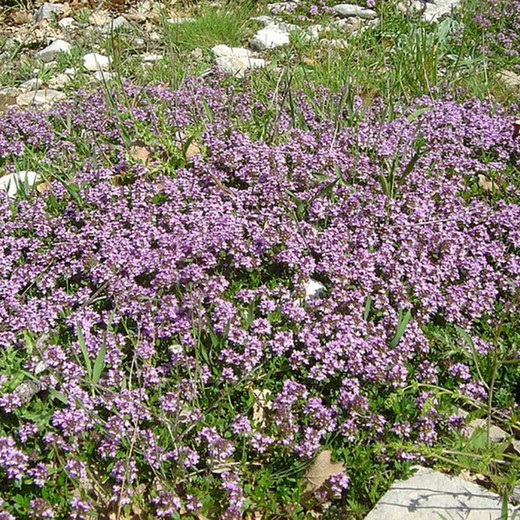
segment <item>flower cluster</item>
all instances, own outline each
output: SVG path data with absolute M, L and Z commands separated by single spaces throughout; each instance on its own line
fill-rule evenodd
M 178 90 L 126 86 L 124 94 L 108 100 L 100 91 L 60 105 L 50 115 L 11 112 L 0 121 L 2 167 L 11 170 L 23 154 L 46 155 L 41 164 L 46 188 L 14 201 L 0 195 L 0 346 L 7 351 L 14 348 L 41 387 L 28 404 L 2 399 L 3 412 L 17 417 L 0 437 L 0 472 L 9 482 L 24 477 L 26 486 L 54 486 L 58 478 L 76 483 L 83 496 L 71 495 L 69 504 L 49 504 L 43 497 L 32 500 L 28 513 L 51 518 L 57 506 L 82 519 L 94 493 L 99 503 L 126 505 L 143 493 L 143 482 L 159 517 L 200 508 L 206 490 L 200 475 L 220 480 L 222 518 L 239 518 L 245 502 L 241 463 L 245 452 L 249 463 L 267 464 L 292 457 L 309 460 L 333 437 L 347 444 L 362 434 L 376 440 L 388 434 L 430 444 L 450 419 L 442 416 L 428 391 L 417 392 L 408 415 L 396 417 L 392 407 L 375 406 L 413 381 L 437 382 L 445 367 L 437 365 L 425 327 L 434 322 L 460 326 L 473 336 L 484 354 L 489 346 L 475 334 L 481 320 L 494 320 L 499 306 L 515 307 L 513 295 L 520 289 L 520 209 L 517 191 L 509 176 L 520 155 L 520 143 L 513 138 L 512 119 L 500 108 L 475 100 L 460 104 L 452 100 L 417 99 L 411 108 L 395 107 L 395 118 L 385 121 L 382 103 L 365 112 L 359 102 L 339 115 L 352 124 L 326 118 L 317 110 L 332 93 L 316 92 L 316 99 L 294 96 L 300 125 L 294 125 L 294 110 L 279 106 L 275 122 L 262 130 L 249 121 L 267 121 L 270 107 L 246 92 L 218 83 L 189 82 Z M 480 399 L 483 390 L 462 358 L 451 364 L 446 373 L 462 391 Z M 178 136 L 194 136 L 202 153 L 186 159 Z M 138 139 L 152 154 L 145 166 L 130 153 Z M 490 178 L 498 188 L 492 193 L 479 186 L 479 174 Z M 335 475 L 332 490 L 339 495 L 350 479 Z M 47 411 L 37 421 L 29 412 L 38 405 Z M 5 393 L 17 394 L 5 381 Z

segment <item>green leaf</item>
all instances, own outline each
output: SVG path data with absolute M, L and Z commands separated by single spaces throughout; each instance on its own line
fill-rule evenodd
M 106 341 L 103 341 L 95 361 L 92 374 L 92 382 L 96 385 L 98 381 L 105 366 L 105 359 L 107 348 Z
M 425 107 L 418 109 L 413 112 L 407 116 L 407 119 L 409 123 L 411 123 L 418 119 L 422 114 L 431 110 L 431 108 L 429 107 Z
M 80 346 L 83 356 L 85 363 L 85 365 L 89 378 L 92 378 L 92 367 L 91 362 L 86 346 L 85 340 L 81 329 L 78 322 L 77 326 L 78 332 L 77 331 L 78 337 L 78 342 Z
M 372 299 L 370 295 L 368 295 L 367 299 L 365 304 L 363 317 L 365 321 L 367 321 L 370 313 L 372 301 Z
M 395 336 L 390 344 L 392 348 L 395 348 L 403 335 L 411 317 L 411 311 L 409 308 L 404 314 L 404 316 L 400 310 L 399 316 L 399 320 L 398 325 Z
M 68 400 L 66 396 L 60 392 L 54 389 L 48 389 L 49 394 L 60 401 L 64 404 L 68 404 Z
M 508 520 L 508 512 L 509 514 L 508 505 L 508 493 L 506 489 L 505 488 L 502 495 L 501 516 L 501 520 Z

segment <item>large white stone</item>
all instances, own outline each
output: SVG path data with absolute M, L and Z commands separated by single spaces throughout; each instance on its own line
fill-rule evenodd
M 250 42 L 250 47 L 257 51 L 262 51 L 274 48 L 288 44 L 290 41 L 290 33 L 288 29 L 275 24 L 271 24 L 258 31 Z
M 346 17 L 352 17 L 356 16 L 365 19 L 372 19 L 377 17 L 377 13 L 371 9 L 365 8 L 361 6 L 353 4 L 340 4 L 333 7 L 333 9 L 339 16 Z
M 32 78 L 20 84 L 19 88 L 23 93 L 34 91 L 41 89 L 43 85 L 42 81 L 38 78 Z
M 5 175 L 0 177 L 0 191 L 6 192 L 10 198 L 15 198 L 20 186 L 24 186 L 31 187 L 40 180 L 40 176 L 37 172 L 31 171 L 20 171 Z
M 265 66 L 265 59 L 248 57 L 244 58 L 228 56 L 226 57 L 216 57 L 216 63 L 218 68 L 225 72 L 235 75 L 239 77 L 243 77 L 246 71 L 250 69 L 257 69 Z
M 252 56 L 252 51 L 245 48 L 239 47 L 230 47 L 224 44 L 220 44 L 213 47 L 211 50 L 216 57 L 228 57 L 247 58 Z
M 452 9 L 460 4 L 462 0 L 436 0 L 432 2 L 424 2 L 424 11 L 422 15 L 423 20 L 430 22 L 436 21 L 436 20 L 445 15 L 449 15 Z
M 17 96 L 16 101 L 18 106 L 43 105 L 49 105 L 66 97 L 64 93 L 55 90 L 49 89 L 43 89 L 34 91 L 23 93 Z
M 34 15 L 35 21 L 38 22 L 44 19 L 51 19 L 61 13 L 65 11 L 65 5 L 62 3 L 53 3 L 45 2 L 37 9 Z
M 247 69 L 257 69 L 265 66 L 265 60 L 253 57 L 252 51 L 241 47 L 231 47 L 222 44 L 215 46 L 211 49 L 216 58 L 217 67 L 225 72 L 236 75 L 239 77 L 243 77 Z
M 37 52 L 36 56 L 45 62 L 53 61 L 57 57 L 59 53 L 70 53 L 72 45 L 66 41 L 61 39 L 58 39 L 43 49 Z
M 390 489 L 380 500 L 364 520 L 429 520 L 445 518 L 452 520 L 500 520 L 501 514 L 502 500 L 500 496 L 487 490 L 480 486 L 457 477 L 451 477 L 431 469 L 419 467 L 415 475 L 408 479 L 395 482 Z M 509 518 L 512 518 L 513 508 L 510 507 Z
M 83 56 L 83 64 L 86 69 L 90 71 L 101 71 L 110 69 L 111 58 L 107 56 L 95 53 L 90 53 Z

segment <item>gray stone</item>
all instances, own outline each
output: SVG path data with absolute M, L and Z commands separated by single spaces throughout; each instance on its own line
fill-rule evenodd
M 503 70 L 497 74 L 497 79 L 501 82 L 508 87 L 520 92 L 520 75 L 508 70 Z
M 38 22 L 44 19 L 51 19 L 56 16 L 65 11 L 65 4 L 59 3 L 52 3 L 46 2 L 40 6 L 36 11 L 34 15 L 35 21 Z
M 19 187 L 23 185 L 30 187 L 34 186 L 40 179 L 40 175 L 36 172 L 32 171 L 20 171 L 5 175 L 0 177 L 0 191 L 7 192 L 8 198 L 15 198 L 17 194 Z
M 340 4 L 332 7 L 336 14 L 343 17 L 352 17 L 356 16 L 365 19 L 372 19 L 377 17 L 377 13 L 371 9 L 365 8 L 361 6 L 353 4 Z
M 485 419 L 473 419 L 469 424 L 467 433 L 470 437 L 475 435 L 479 433 L 487 437 L 487 430 L 488 424 Z M 498 426 L 491 424 L 489 430 L 489 438 L 490 442 L 494 443 L 498 443 L 503 442 L 508 438 L 508 434 Z
M 31 401 L 34 396 L 42 390 L 42 385 L 36 381 L 31 380 L 29 381 L 24 381 L 17 386 L 14 392 L 18 397 L 21 405 L 24 405 Z
M 112 20 L 102 27 L 102 32 L 107 33 L 114 31 L 128 30 L 132 27 L 130 22 L 123 16 L 119 16 Z
M 390 489 L 380 500 L 364 520 L 430 520 L 443 518 L 453 520 L 500 520 L 502 503 L 501 497 L 476 484 L 462 480 L 461 478 L 448 476 L 428 468 L 418 467 L 415 475 L 406 480 L 395 482 Z M 509 518 L 513 518 L 514 509 L 509 506 Z
M 16 101 L 18 106 L 43 105 L 49 105 L 66 97 L 64 93 L 55 90 L 49 89 L 41 89 L 43 90 L 38 90 L 21 94 L 17 96 Z
M 58 39 L 43 49 L 37 52 L 36 55 L 38 58 L 45 62 L 49 62 L 53 61 L 57 57 L 59 53 L 70 53 L 71 48 L 72 48 L 71 44 L 66 41 L 61 39 Z
M 234 57 L 247 58 L 253 55 L 252 51 L 248 49 L 240 47 L 230 47 L 224 44 L 220 44 L 213 47 L 211 50 L 216 57 L 227 57 L 231 56 Z
M 110 66 L 111 61 L 110 57 L 103 55 L 95 53 L 90 53 L 83 56 L 83 64 L 86 69 L 90 71 L 97 71 L 108 70 Z
M 0 96 L 11 97 L 15 97 L 23 92 L 20 88 L 16 87 L 6 86 L 8 87 L 4 87 L 0 88 Z
M 71 28 L 76 26 L 76 21 L 71 17 L 65 17 L 58 22 L 58 24 L 61 28 L 66 29 Z
M 113 73 L 108 71 L 102 70 L 98 70 L 93 73 L 93 78 L 97 81 L 102 83 L 105 82 L 111 81 L 116 75 Z
M 75 76 L 76 72 L 74 68 L 68 68 L 62 73 L 60 73 L 53 77 L 48 81 L 48 86 L 53 89 L 58 89 L 62 88 L 68 84 Z
M 305 30 L 304 34 L 309 38 L 312 40 L 318 40 L 320 36 L 320 35 L 325 29 L 323 25 L 319 24 L 315 24 L 308 26 Z
M 358 30 L 362 27 L 363 21 L 360 17 L 351 17 L 347 18 L 336 20 L 330 24 L 331 26 L 347 32 L 351 33 Z
M 225 72 L 235 75 L 239 77 L 243 77 L 248 69 L 257 69 L 265 66 L 265 60 L 258 58 L 250 58 L 228 57 L 217 57 L 216 62 L 218 68 Z
M 288 44 L 290 41 L 290 32 L 287 28 L 275 24 L 271 24 L 258 31 L 250 42 L 250 47 L 257 51 L 262 51 L 274 48 Z
M 39 78 L 32 78 L 20 84 L 19 88 L 21 92 L 19 93 L 25 93 L 38 90 L 41 89 L 41 88 L 43 84 Z
M 154 63 L 162 59 L 164 55 L 160 54 L 156 54 L 146 53 L 141 56 L 142 61 L 145 63 Z

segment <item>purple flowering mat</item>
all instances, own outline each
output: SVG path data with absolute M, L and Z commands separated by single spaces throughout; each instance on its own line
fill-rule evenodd
M 381 103 L 368 110 L 355 98 L 344 104 L 341 95 L 318 90 L 313 100 L 297 95 L 289 108 L 219 84 L 190 81 L 177 91 L 129 86 L 118 96 L 95 92 L 55 106 L 51 113 L 9 112 L 0 118 L 0 165 L 7 170 L 37 169 L 44 183 L 13 200 L 0 193 L 0 337 L 2 366 L 19 367 L 1 376 L 0 495 L 6 497 L 0 518 L 88 518 L 93 510 L 103 518 L 125 506 L 141 517 L 201 518 L 194 511 L 218 511 L 212 518 L 240 518 L 276 488 L 306 490 L 300 478 L 308 461 L 326 447 L 345 463 L 313 500 L 333 500 L 352 487 L 359 495 L 365 475 L 356 454 L 363 443 L 369 456 L 391 469 L 421 457 L 421 450 L 461 427 L 457 407 L 485 404 L 488 391 L 475 367 L 475 358 L 486 359 L 498 346 L 493 332 L 514 320 L 520 287 L 518 163 L 520 140 L 514 137 L 514 118 L 499 107 L 479 101 L 419 98 L 409 107 L 390 110 Z M 294 496 L 278 495 L 273 499 L 289 518 L 297 516 Z M 516 346 L 502 343 L 510 359 L 517 358 Z M 264 467 L 266 478 L 258 480 L 256 467 Z M 339 107 L 333 118 L 328 107 Z

